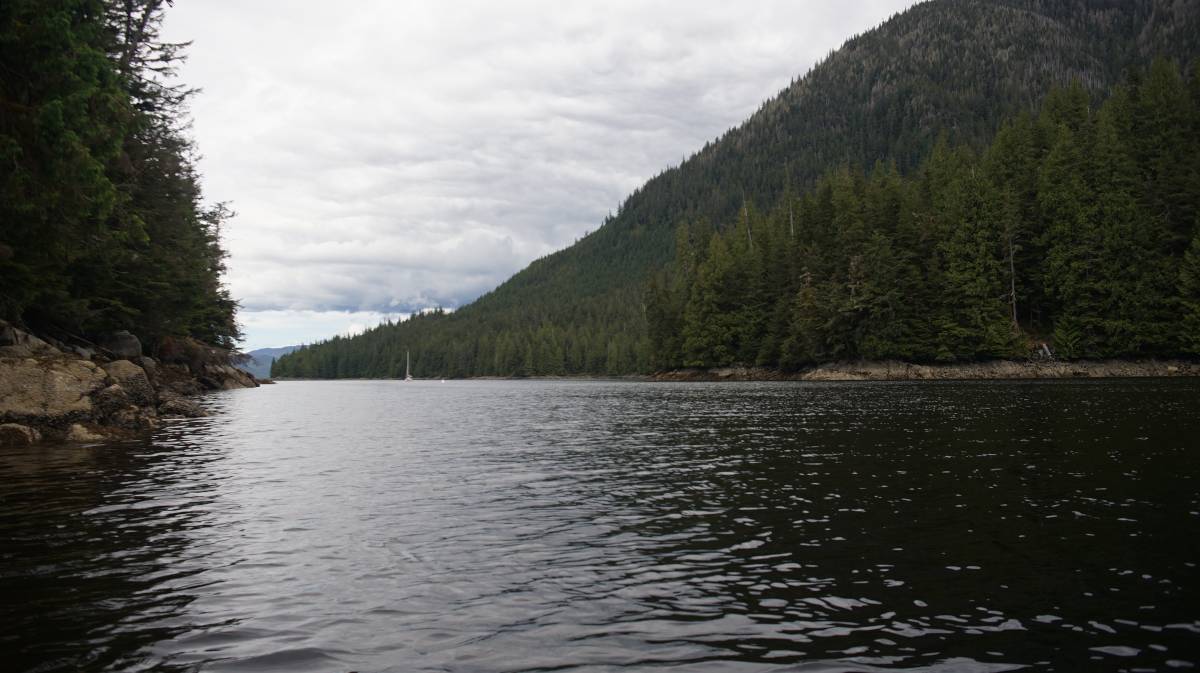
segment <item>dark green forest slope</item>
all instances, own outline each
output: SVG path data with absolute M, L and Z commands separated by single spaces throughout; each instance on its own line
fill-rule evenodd
M 163 337 L 190 337 L 229 349 L 239 337 L 234 302 L 222 284 L 225 254 L 219 243 L 219 226 L 228 213 L 223 207 L 203 208 L 191 142 L 186 133 L 186 102 L 192 91 L 171 80 L 184 45 L 161 42 L 157 33 L 165 0 L 5 0 L 0 3 L 0 317 L 64 341 L 89 337 L 109 331 L 128 329 L 153 348 Z
M 859 358 L 938 362 L 1027 356 L 1046 343 L 1061 357 L 1150 357 L 1200 353 L 1200 72 L 1186 81 L 1172 63 L 1158 59 L 1146 73 L 1136 72 L 1097 109 L 1079 84 L 1050 93 L 1038 115 L 1023 114 L 1005 123 L 983 154 L 940 142 L 919 169 L 904 177 L 893 164 L 878 163 L 869 174 L 845 166 L 830 173 L 800 199 L 788 194 L 766 215 L 746 207 L 734 228 L 715 234 L 708 227 L 680 226 L 675 264 L 651 282 L 647 312 L 655 366 L 662 368 L 756 365 L 792 369 L 832 360 Z
M 538 260 L 490 293 L 453 313 L 437 312 L 377 328 L 354 338 L 334 338 L 278 360 L 274 372 L 280 376 L 392 376 L 403 371 L 403 351 L 411 350 L 417 376 L 607 373 L 617 374 L 652 370 L 666 361 L 654 350 L 646 322 L 645 284 L 675 258 L 677 226 L 724 229 L 735 226 L 742 211 L 768 211 L 787 194 L 804 195 L 833 167 L 861 171 L 883 161 L 905 175 L 917 169 L 941 136 L 949 146 L 985 149 L 1003 120 L 1034 109 L 1051 88 L 1079 81 L 1088 99 L 1097 102 L 1133 68 L 1145 67 L 1156 54 L 1184 64 L 1199 55 L 1200 7 L 1195 3 L 1149 0 L 1110 2 L 1074 0 L 936 0 L 919 5 L 850 41 L 762 107 L 749 120 L 634 192 L 602 227 L 573 246 Z

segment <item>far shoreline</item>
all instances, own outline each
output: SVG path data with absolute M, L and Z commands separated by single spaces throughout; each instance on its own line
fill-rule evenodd
M 842 361 L 823 364 L 795 371 L 761 367 L 690 368 L 659 372 L 651 378 L 657 381 L 949 381 L 982 380 L 1053 380 L 1200 377 L 1200 363 L 1180 359 L 1110 360 L 997 360 L 955 363 L 922 364 L 893 360 Z
M 605 376 L 601 375 L 440 377 L 413 379 L 417 381 L 521 381 L 580 381 L 585 380 L 651 382 L 728 382 L 785 381 L 811 382 L 868 381 L 1056 380 L 1156 378 L 1184 378 L 1200 376 L 1200 362 L 1180 359 L 1125 360 L 998 360 L 957 363 L 922 364 L 891 360 L 844 361 L 828 363 L 794 371 L 787 371 L 774 368 L 737 366 L 706 368 L 687 368 L 662 371 L 646 375 Z M 326 381 L 403 381 L 403 378 L 373 377 L 347 378 L 275 378 L 281 382 Z

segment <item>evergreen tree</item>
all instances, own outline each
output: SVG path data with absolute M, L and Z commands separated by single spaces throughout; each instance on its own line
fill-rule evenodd
M 698 268 L 696 283 L 685 311 L 683 335 L 684 366 L 714 367 L 731 364 L 737 351 L 739 330 L 736 273 L 733 256 L 723 235 L 713 234 L 706 257 Z
M 129 328 L 152 348 L 165 336 L 190 336 L 220 347 L 232 348 L 241 336 L 235 318 L 236 305 L 222 283 L 225 253 L 220 244 L 219 226 L 230 214 L 225 206 L 203 207 L 184 105 L 191 91 L 172 79 L 184 45 L 161 42 L 158 36 L 165 0 L 54 0 L 47 2 L 12 0 L 0 12 L 0 148 L 0 316 L 64 338 Z
M 1200 227 L 1186 252 L 1179 270 L 1178 289 L 1179 302 L 1182 314 L 1181 327 L 1181 347 L 1184 352 L 1194 355 L 1200 355 Z

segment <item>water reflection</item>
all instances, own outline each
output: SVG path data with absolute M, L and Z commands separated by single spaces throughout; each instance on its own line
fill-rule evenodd
M 215 417 L 172 426 L 147 443 L 86 448 L 59 447 L 0 453 L 0 595 L 8 629 L 0 644 L 21 670 L 574 671 L 642 670 L 1115 670 L 1188 666 L 1198 661 L 1196 569 L 1200 515 L 1196 437 L 1200 436 L 1200 384 L 1142 380 L 1123 383 L 734 385 L 571 382 L 293 383 L 211 397 Z
M 165 463 L 160 452 L 139 443 L 84 447 L 58 446 L 0 452 L 0 532 L 0 590 L 5 628 L 0 640 L 8 670 L 135 670 L 156 643 L 197 627 L 188 618 L 190 604 L 205 585 L 201 575 L 211 560 L 209 551 L 194 546 L 189 531 L 214 524 L 215 518 L 207 509 L 212 501 L 212 480 L 206 477 L 205 466 L 221 457 L 198 447 L 172 457 L 174 465 Z M 166 660 L 155 661 L 155 670 L 183 670 Z M 188 481 L 176 478 L 180 467 L 188 471 Z

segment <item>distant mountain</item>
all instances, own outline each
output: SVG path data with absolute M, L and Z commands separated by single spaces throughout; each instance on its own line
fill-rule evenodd
M 286 347 L 256 349 L 247 353 L 251 359 L 240 367 L 258 378 L 269 378 L 272 363 L 278 358 L 297 350 L 301 346 L 284 346 Z
M 538 260 L 489 293 L 452 313 L 435 312 L 311 346 L 280 359 L 279 365 L 288 376 L 337 377 L 395 376 L 403 373 L 405 351 L 411 349 L 415 376 L 622 373 L 646 371 L 653 366 L 643 298 L 649 276 L 665 268 L 676 252 L 675 232 L 679 224 L 703 222 L 722 230 L 732 226 L 743 207 L 766 208 L 779 202 L 786 189 L 798 193 L 810 189 L 822 174 L 843 165 L 862 170 L 892 160 L 902 173 L 913 170 L 941 135 L 951 143 L 983 148 L 991 141 L 1002 119 L 1034 109 L 1049 89 L 1078 80 L 1096 101 L 1132 67 L 1143 67 L 1158 54 L 1185 65 L 1200 55 L 1200 3 L 1169 0 L 935 0 L 918 5 L 850 41 L 761 107 L 750 119 L 637 189 L 599 229 L 568 248 Z

